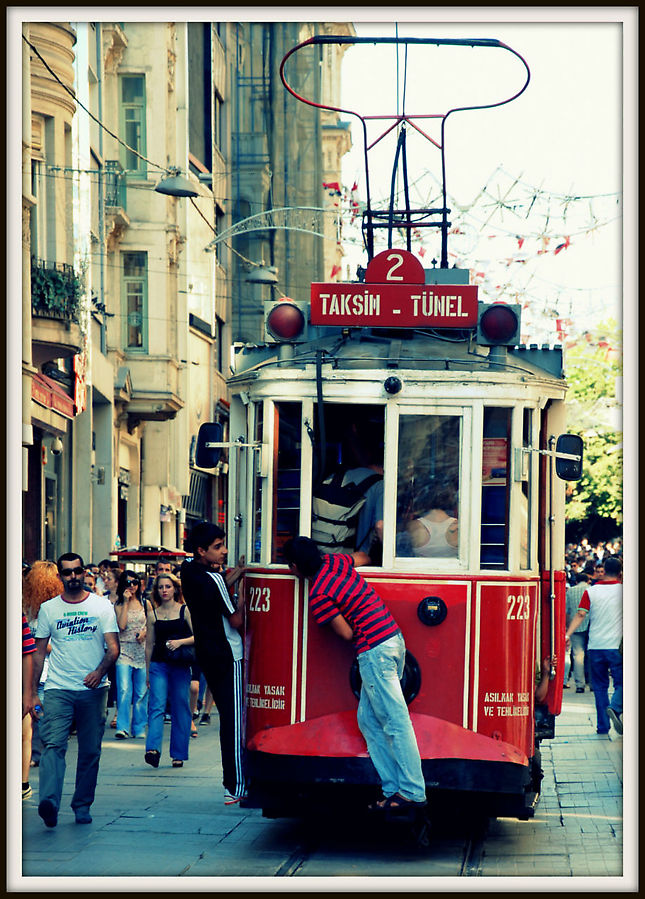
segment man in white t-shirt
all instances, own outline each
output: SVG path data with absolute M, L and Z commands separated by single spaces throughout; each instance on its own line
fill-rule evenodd
M 47 827 L 56 827 L 65 773 L 65 758 L 72 721 L 76 723 L 78 746 L 75 789 L 71 802 L 77 823 L 91 823 L 89 812 L 95 793 L 106 714 L 108 684 L 106 672 L 119 655 L 118 627 L 113 606 L 108 599 L 89 592 L 83 585 L 84 563 L 78 554 L 69 552 L 58 558 L 58 570 L 64 586 L 64 593 L 41 604 L 35 633 L 36 647 L 33 669 L 34 705 L 38 705 L 37 690 L 49 642 L 51 646 L 40 728 L 43 745 L 39 768 L 40 791 L 38 812 Z
M 604 572 L 599 581 L 585 590 L 580 600 L 578 611 L 571 621 L 566 632 L 567 651 L 569 647 L 571 636 L 585 618 L 589 615 L 588 644 L 587 648 L 590 663 L 591 685 L 595 698 L 597 717 L 597 734 L 607 734 L 612 722 L 618 733 L 622 733 L 623 689 L 622 624 L 623 601 L 622 580 L 622 563 L 618 557 L 608 557 L 604 563 Z M 613 680 L 614 690 L 610 704 L 608 695 L 610 673 Z

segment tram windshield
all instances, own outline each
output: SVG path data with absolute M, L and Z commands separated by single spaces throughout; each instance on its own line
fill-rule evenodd
M 430 410 L 419 405 L 395 409 L 380 403 L 349 403 L 326 401 L 320 409 L 314 401 L 307 409 L 301 401 L 281 401 L 254 404 L 252 431 L 255 442 L 274 447 L 271 457 L 255 451 L 249 460 L 252 483 L 250 517 L 254 527 L 249 556 L 254 562 L 283 563 L 282 548 L 285 541 L 296 534 L 309 532 L 323 552 L 355 553 L 357 565 L 393 565 L 450 571 L 466 566 L 501 571 L 512 563 L 525 571 L 533 565 L 532 497 L 535 487 L 530 463 L 516 466 L 510 478 L 511 436 L 515 427 L 519 446 L 529 446 L 534 439 L 535 419 L 529 408 L 517 417 L 511 407 L 483 405 L 478 439 L 473 433 L 472 410 L 466 406 L 435 406 Z M 509 528 L 511 503 L 517 527 Z M 470 462 L 481 459 L 481 476 Z M 481 495 L 481 507 L 474 497 L 475 491 Z
M 457 558 L 459 554 L 459 527 L 458 516 L 460 460 L 461 456 L 460 417 L 452 415 L 402 414 L 399 423 L 396 522 L 396 555 L 400 557 L 437 558 Z

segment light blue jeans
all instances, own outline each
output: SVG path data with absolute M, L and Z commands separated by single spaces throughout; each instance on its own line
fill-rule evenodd
M 57 810 L 60 806 L 66 767 L 65 759 L 72 722 L 76 722 L 78 749 L 75 788 L 70 805 L 76 813 L 88 811 L 94 800 L 106 715 L 108 686 L 102 688 L 79 690 L 47 689 L 44 694 L 43 707 L 43 716 L 40 722 L 40 729 L 43 745 L 39 768 L 39 799 L 51 801 Z
M 357 655 L 362 684 L 357 715 L 358 725 L 366 741 L 370 757 L 382 782 L 383 793 L 386 797 L 398 792 L 403 798 L 422 803 L 426 798 L 425 784 L 417 742 L 400 684 L 405 664 L 405 643 L 401 634 L 397 634 L 372 649 Z
M 161 753 L 162 749 L 164 720 L 167 699 L 170 699 L 171 726 L 170 731 L 170 757 L 174 760 L 187 760 L 190 737 L 192 716 L 189 703 L 189 692 L 191 673 L 191 668 L 159 662 L 151 661 L 149 668 L 148 732 L 146 742 L 146 751 L 156 750 Z
M 585 688 L 585 652 L 588 636 L 587 632 L 580 633 L 574 632 L 570 636 L 571 646 L 571 653 L 567 657 L 565 664 L 564 682 L 568 681 L 572 666 L 575 683 L 577 688 Z
M 136 738 L 144 733 L 147 722 L 147 702 L 146 668 L 134 668 L 127 663 L 116 662 L 117 700 L 117 716 L 116 727 L 117 731 L 125 731 Z

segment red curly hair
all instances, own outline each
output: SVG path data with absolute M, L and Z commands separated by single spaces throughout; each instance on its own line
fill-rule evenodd
M 30 622 L 36 619 L 42 603 L 62 593 L 64 588 L 55 563 L 50 561 L 35 561 L 31 569 L 23 579 L 23 611 Z

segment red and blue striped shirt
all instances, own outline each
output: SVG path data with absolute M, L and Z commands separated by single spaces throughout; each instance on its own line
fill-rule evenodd
M 36 645 L 26 618 L 23 612 L 22 619 L 22 654 L 26 655 L 36 651 Z
M 327 624 L 340 613 L 345 618 L 353 630 L 355 646 L 357 654 L 370 650 L 399 632 L 398 625 L 381 599 L 373 589 L 354 568 L 352 555 L 334 553 L 323 555 L 323 564 L 310 587 L 309 596 L 309 605 L 315 621 L 320 625 Z

